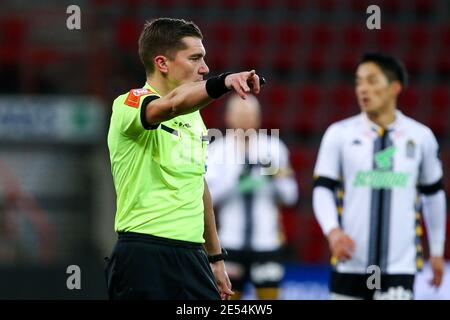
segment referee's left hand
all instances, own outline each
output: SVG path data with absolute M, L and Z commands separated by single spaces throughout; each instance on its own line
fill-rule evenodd
M 220 295 L 222 300 L 230 300 L 231 295 L 235 294 L 234 293 L 231 289 L 231 283 L 225 268 L 225 265 L 223 260 L 210 264 L 216 280 L 219 290 Z

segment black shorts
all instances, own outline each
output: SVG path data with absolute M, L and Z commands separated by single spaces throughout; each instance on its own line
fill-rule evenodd
M 168 300 L 190 300 L 194 299 L 211 300 L 220 300 L 220 295 L 204 249 L 202 244 L 168 239 L 149 235 L 134 233 L 119 233 L 119 238 L 112 253 L 111 258 L 105 258 L 106 264 L 105 268 L 108 292 L 109 298 L 114 300 L 119 299 L 145 299 Z
M 283 254 L 282 250 L 268 251 L 235 250 L 229 249 L 227 258 L 225 261 L 228 274 L 232 283 L 232 288 L 237 291 L 242 291 L 246 283 L 250 282 L 257 288 L 278 288 L 284 276 L 284 267 L 281 262 L 283 259 Z
M 371 289 L 367 284 L 367 279 L 372 284 L 374 283 L 369 278 L 372 274 L 361 274 L 341 273 L 333 271 L 331 275 L 330 284 L 330 292 L 338 294 L 366 300 L 381 299 L 394 299 L 411 295 L 411 299 L 412 299 L 415 276 L 410 274 L 381 274 L 380 279 L 380 290 L 373 288 Z

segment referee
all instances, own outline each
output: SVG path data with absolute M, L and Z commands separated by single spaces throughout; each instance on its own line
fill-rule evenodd
M 232 90 L 245 100 L 249 93 L 259 93 L 260 87 L 259 78 L 254 71 L 224 74 L 203 81 L 209 70 L 204 60 L 205 54 L 201 32 L 195 24 L 180 19 L 160 18 L 146 23 L 139 39 L 139 54 L 146 71 L 146 84 L 141 88 L 131 90 L 115 99 L 113 104 L 108 139 L 113 178 L 117 196 L 117 209 L 115 219 L 115 230 L 118 234 L 118 240 L 110 257 L 106 259 L 106 269 L 108 296 L 113 299 L 229 299 L 233 293 L 223 260 L 226 254 L 219 243 L 210 193 L 204 179 L 207 132 L 199 111 L 213 100 Z

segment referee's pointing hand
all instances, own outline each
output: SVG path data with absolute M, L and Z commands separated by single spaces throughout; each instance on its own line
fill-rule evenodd
M 229 74 L 225 79 L 225 86 L 229 89 L 234 90 L 242 99 L 246 99 L 248 93 L 258 94 L 260 91 L 260 77 L 256 74 L 255 70 L 250 70 L 252 71 L 248 71 L 237 73 Z

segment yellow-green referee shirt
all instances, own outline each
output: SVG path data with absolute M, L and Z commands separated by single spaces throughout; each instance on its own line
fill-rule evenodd
M 147 83 L 142 89 L 134 89 L 114 100 L 108 136 L 108 145 L 114 183 L 117 196 L 117 209 L 115 219 L 115 231 L 120 232 L 134 232 L 148 234 L 171 239 L 203 243 L 204 217 L 203 197 L 206 149 L 207 143 L 206 139 L 207 131 L 199 111 L 177 117 L 161 123 L 155 128 L 145 128 L 141 119 L 142 104 L 145 98 L 160 95 Z

